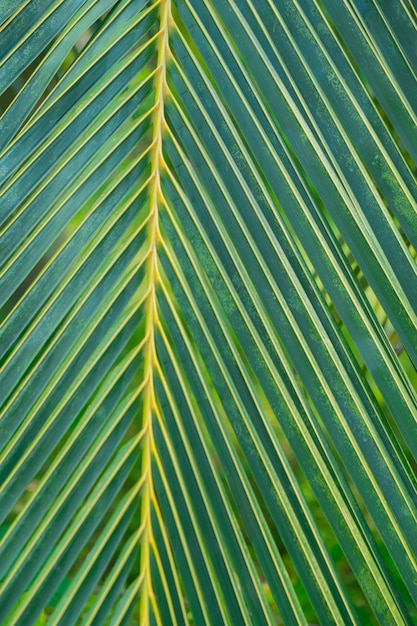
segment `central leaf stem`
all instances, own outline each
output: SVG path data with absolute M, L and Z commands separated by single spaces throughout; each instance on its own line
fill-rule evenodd
M 164 166 L 162 150 L 162 141 L 165 123 L 164 114 L 164 100 L 166 89 L 166 67 L 169 42 L 168 37 L 170 14 L 170 0 L 161 0 L 159 9 L 160 21 L 160 28 L 157 41 L 157 68 L 155 80 L 155 101 L 152 122 L 153 133 L 151 155 L 151 174 L 149 182 L 150 208 L 148 231 L 147 287 L 144 360 L 144 377 L 145 383 L 143 413 L 143 428 L 144 434 L 142 456 L 142 476 L 143 482 L 141 516 L 142 539 L 141 544 L 140 578 L 141 582 L 140 615 L 140 625 L 147 626 L 150 622 L 150 601 L 153 606 L 155 619 L 160 622 L 153 592 L 151 574 L 151 547 L 153 542 L 152 521 L 152 503 L 155 497 L 152 476 L 152 455 L 155 448 L 152 423 L 156 405 L 154 379 L 154 368 L 157 360 L 155 338 L 155 330 L 158 323 L 157 297 L 156 292 L 159 279 L 158 262 L 158 245 L 160 241 L 159 218 L 160 207 L 163 200 L 161 185 L 161 172 Z

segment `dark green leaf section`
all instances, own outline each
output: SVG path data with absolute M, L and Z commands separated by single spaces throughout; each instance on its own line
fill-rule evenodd
M 137 595 L 125 592 L 132 583 L 132 568 L 137 567 L 139 543 L 136 524 L 140 487 L 131 480 L 140 454 L 140 433 L 136 423 L 141 399 L 142 346 L 140 332 L 144 274 L 143 243 L 145 239 L 149 160 L 144 142 L 149 145 L 149 97 L 152 91 L 152 74 L 148 66 L 155 53 L 151 31 L 156 12 L 143 1 L 107 2 L 28 3 L 29 8 L 3 24 L 2 49 L 6 59 L 10 47 L 16 52 L 0 66 L 0 80 L 10 80 L 19 90 L 19 72 L 36 58 L 40 61 L 1 118 L 1 258 L 0 425 L 0 506 L 2 527 L 0 623 L 29 625 L 46 618 L 52 623 L 103 623 L 121 598 L 120 615 L 131 616 Z M 95 32 L 79 56 L 71 49 L 89 27 Z
M 171 266 L 181 266 L 178 288 L 169 269 L 165 269 L 194 342 L 202 350 L 201 320 L 210 336 L 202 356 L 239 442 L 243 446 L 243 425 L 252 419 L 254 431 L 261 437 L 264 427 L 248 394 L 256 379 L 297 455 L 379 621 L 411 619 L 385 567 L 369 528 L 347 483 L 352 480 L 378 527 L 411 594 L 415 599 L 415 478 L 369 386 L 327 308 L 304 261 L 299 242 L 309 251 L 321 280 L 337 302 L 339 316 L 361 341 L 357 345 L 387 400 L 395 419 L 414 451 L 416 397 L 332 231 L 333 222 L 317 202 L 317 191 L 370 283 L 386 305 L 411 355 L 415 348 L 415 306 L 407 286 L 415 282 L 415 264 L 379 194 L 382 188 L 388 200 L 387 176 L 369 158 L 377 152 L 393 175 L 399 220 L 403 218 L 411 238 L 415 233 L 415 178 L 330 29 L 327 38 L 328 52 L 316 35 L 325 22 L 322 13 L 296 14 L 290 2 L 282 12 L 265 2 L 252 5 L 216 4 L 216 11 L 190 2 L 178 3 L 178 17 L 190 39 L 179 34 L 171 40 L 174 57 L 170 74 L 173 102 L 166 109 L 175 144 L 166 143 L 166 155 L 178 181 L 164 192 L 172 207 L 175 230 L 167 224 L 167 237 L 172 243 L 185 230 L 182 250 L 173 244 L 178 261 L 170 259 Z M 324 597 L 315 591 L 305 563 L 301 565 L 285 533 L 283 538 L 320 618 L 328 621 Z M 289 481 L 279 474 L 261 489 L 273 520 L 281 519 L 266 495 Z M 232 420 L 232 397 L 226 401 L 230 384 L 248 412 L 241 422 Z M 257 474 L 253 441 L 242 451 L 258 485 L 262 484 L 261 474 Z M 337 99 L 335 83 L 347 66 L 350 85 L 344 98 Z M 297 59 L 308 27 L 310 52 Z M 319 63 L 329 70 L 322 84 L 314 78 Z M 215 330 L 217 316 L 227 325 L 219 335 Z M 261 457 L 275 459 L 277 452 L 266 448 Z M 193 312 L 187 315 L 189 292 L 194 295 Z M 282 48 L 278 28 L 287 36 L 287 48 Z M 180 358 L 188 378 L 189 357 Z M 312 405 L 299 393 L 300 380 Z M 234 345 L 234 356 L 227 355 L 231 340 Z M 347 511 L 353 517 L 355 529 L 346 518 Z M 392 618 L 393 600 L 399 613 Z M 388 308 L 396 299 L 401 308 Z M 302 91 L 313 99 L 306 104 Z M 287 522 L 276 524 L 281 531 Z
M 415 141 L 417 130 L 415 121 L 417 108 L 416 94 L 413 85 L 415 81 L 415 65 L 409 65 L 407 56 L 414 53 L 404 48 L 404 44 L 397 41 L 398 31 L 403 32 L 400 36 L 403 41 L 406 35 L 416 31 L 415 5 L 407 8 L 407 2 L 401 2 L 397 8 L 384 6 L 378 7 L 374 1 L 357 3 L 358 6 L 342 0 L 334 2 L 323 0 L 321 3 L 338 32 L 345 42 L 350 54 L 361 69 L 363 76 L 387 113 L 401 139 L 415 162 L 417 158 L 416 145 Z M 390 17 L 394 11 L 396 16 L 395 32 L 390 31 L 391 22 Z
M 18 12 L 10 21 L 3 26 L 0 50 L 1 67 L 0 80 L 0 91 L 3 92 L 13 81 L 22 72 L 31 64 L 61 30 L 74 16 L 84 0 L 70 0 L 64 3 L 55 0 L 54 2 L 38 3 L 28 3 L 25 10 Z

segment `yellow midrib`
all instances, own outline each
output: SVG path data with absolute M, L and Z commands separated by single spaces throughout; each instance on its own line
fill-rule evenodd
M 151 156 L 151 175 L 149 183 L 150 207 L 148 230 L 147 286 L 145 336 L 146 342 L 144 350 L 144 379 L 145 383 L 142 426 L 144 430 L 142 465 L 141 475 L 143 480 L 140 527 L 142 531 L 141 544 L 140 579 L 141 583 L 139 624 L 146 626 L 150 623 L 150 601 L 153 607 L 155 618 L 160 624 L 160 619 L 153 593 L 151 574 L 151 547 L 153 540 L 153 535 L 151 522 L 152 504 L 155 498 L 152 475 L 152 456 L 154 448 L 154 440 L 152 423 L 155 405 L 154 370 L 156 360 L 155 331 L 158 321 L 156 290 L 159 279 L 157 247 L 160 241 L 159 218 L 159 211 L 163 199 L 161 185 L 161 172 L 164 166 L 162 150 L 162 141 L 165 122 L 164 113 L 164 102 L 166 87 L 166 70 L 169 41 L 169 29 L 171 0 L 161 0 L 159 7 L 159 20 L 160 28 L 157 41 L 157 69 L 155 79 L 155 101 L 152 122 L 153 130 Z

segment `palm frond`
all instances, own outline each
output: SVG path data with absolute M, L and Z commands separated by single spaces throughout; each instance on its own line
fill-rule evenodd
M 1 339 L 0 344 L 0 621 L 5 624 L 242 624 L 412 624 L 417 618 L 416 364 L 417 360 L 416 252 L 417 246 L 416 136 L 416 10 L 411 2 L 340 0 L 209 0 L 50 0 L 38 3 L 8 1 L 0 10 L 0 246 Z

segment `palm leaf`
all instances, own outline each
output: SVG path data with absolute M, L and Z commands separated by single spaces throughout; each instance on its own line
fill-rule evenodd
M 414 4 L 350 0 L 219 1 L 183 0 L 47 0 L 38 3 L 9 1 L 1 6 L 0 83 L 1 262 L 0 565 L 0 622 L 7 624 L 199 624 L 414 623 L 417 615 L 416 375 L 417 351 L 416 244 L 416 13 Z

